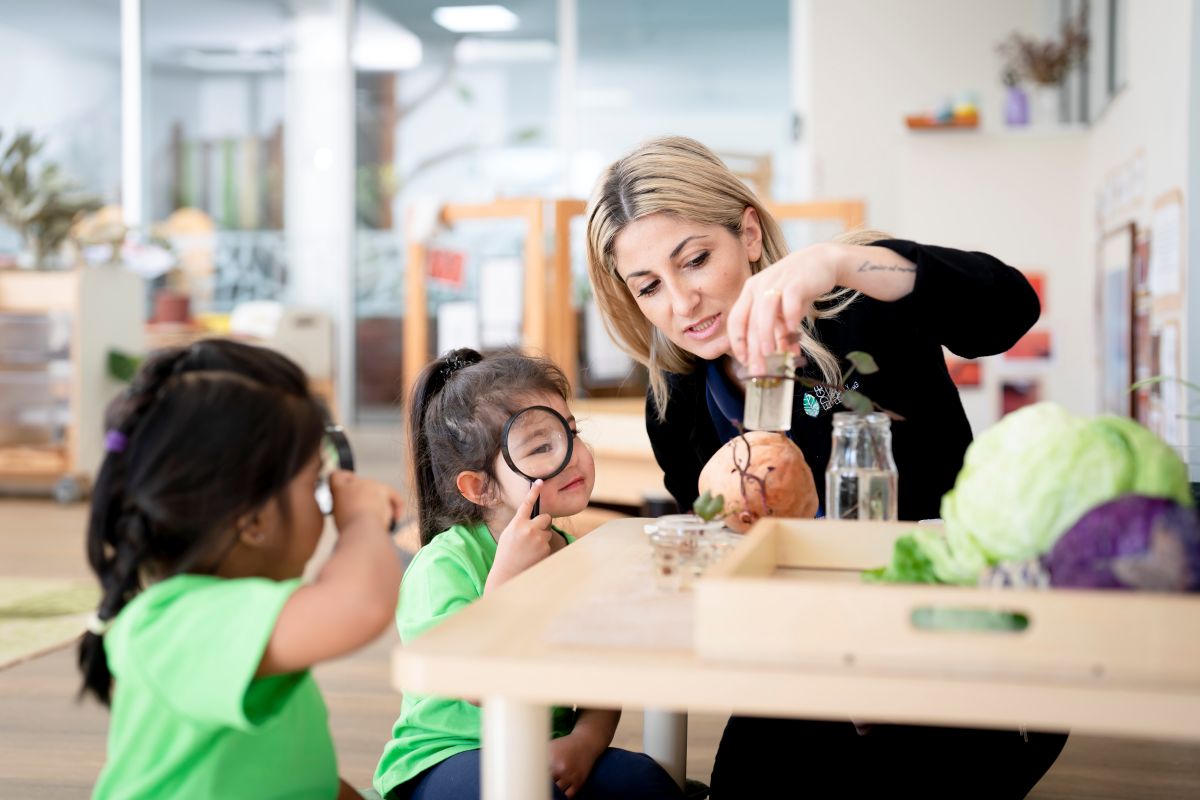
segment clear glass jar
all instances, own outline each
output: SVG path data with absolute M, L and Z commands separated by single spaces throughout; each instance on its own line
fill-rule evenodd
M 743 425 L 748 430 L 759 430 L 783 432 L 790 430 L 792 425 L 795 368 L 793 355 L 789 352 L 777 352 L 766 357 L 766 374 L 748 378 L 746 389 Z
M 851 412 L 839 412 L 834 415 L 832 452 L 826 472 L 826 516 L 832 519 L 897 520 L 898 472 L 892 455 L 890 419 L 883 413 L 858 414 Z
M 651 546 L 656 584 L 659 588 L 668 591 L 677 591 L 690 588 L 692 583 L 722 550 L 724 524 L 720 521 L 706 521 L 693 514 L 673 514 L 660 517 L 645 527 Z

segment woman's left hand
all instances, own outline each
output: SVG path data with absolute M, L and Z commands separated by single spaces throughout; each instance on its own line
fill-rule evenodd
M 789 254 L 747 280 L 729 313 L 727 329 L 734 358 L 747 368 L 750 375 L 765 374 L 765 357 L 773 352 L 788 351 L 802 358 L 796 334 L 815 300 L 838 286 L 838 245 L 817 244 Z

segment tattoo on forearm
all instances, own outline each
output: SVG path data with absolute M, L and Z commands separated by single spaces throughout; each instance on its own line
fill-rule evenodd
M 916 271 L 916 266 L 911 266 L 888 264 L 874 264 L 868 261 L 864 261 L 862 265 L 858 268 L 857 272 L 880 271 L 899 272 L 912 273 Z

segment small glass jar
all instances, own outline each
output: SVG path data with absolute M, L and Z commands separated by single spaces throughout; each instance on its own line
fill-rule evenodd
M 758 430 L 782 432 L 791 430 L 795 375 L 794 356 L 789 352 L 778 352 L 767 356 L 765 375 L 749 377 L 746 388 L 743 425 L 748 430 Z
M 693 514 L 673 514 L 660 517 L 644 527 L 651 545 L 656 586 L 667 591 L 677 591 L 690 588 L 692 581 L 702 573 L 719 547 L 713 540 L 720 537 L 724 525 L 719 521 L 706 521 Z
M 831 457 L 826 472 L 826 516 L 831 519 L 897 520 L 898 472 L 892 455 L 890 419 L 883 413 L 860 414 L 840 411 L 833 416 L 833 441 Z

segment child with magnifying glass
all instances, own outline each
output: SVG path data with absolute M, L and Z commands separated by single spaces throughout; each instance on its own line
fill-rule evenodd
M 594 464 L 590 451 L 577 440 L 578 431 L 567 405 L 569 386 L 564 374 L 551 362 L 509 350 L 484 357 L 472 349 L 457 349 L 427 366 L 419 376 L 410 400 L 410 440 L 422 546 L 405 573 L 395 620 L 405 644 L 531 566 L 571 543 L 574 538 L 553 525 L 551 520 L 577 514 L 587 506 L 594 483 Z M 467 700 L 406 694 L 374 779 L 375 790 L 389 800 L 475 799 L 480 796 L 481 709 Z M 663 769 L 648 756 L 609 747 L 621 713 L 617 710 L 554 708 L 550 760 L 554 798 L 680 798 L 682 793 Z

